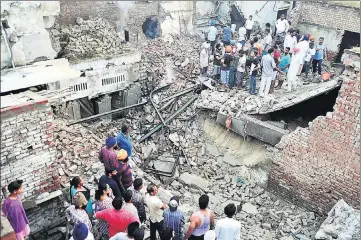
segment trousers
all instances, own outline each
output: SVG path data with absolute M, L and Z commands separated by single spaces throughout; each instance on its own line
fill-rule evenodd
M 269 76 L 262 75 L 261 80 L 261 82 L 259 94 L 262 98 L 262 96 L 267 97 L 269 92 L 272 80 L 272 76 L 268 77 Z

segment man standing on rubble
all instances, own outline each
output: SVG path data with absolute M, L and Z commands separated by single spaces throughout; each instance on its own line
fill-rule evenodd
M 105 169 L 115 169 L 117 166 L 117 155 L 115 151 L 115 148 L 117 144 L 117 142 L 115 138 L 110 136 L 106 140 L 105 146 L 103 146 L 101 150 L 100 149 L 99 158 L 100 162 L 104 164 Z
M 246 35 L 248 41 L 250 38 L 251 33 L 253 28 L 254 22 L 252 19 L 252 15 L 250 15 L 248 20 L 247 20 L 245 24 L 246 30 Z
M 200 58 L 201 75 L 204 76 L 208 75 L 207 74 L 209 63 L 209 44 L 205 42 L 204 42 L 201 47 Z
M 232 36 L 232 30 L 229 26 L 225 26 L 227 27 L 224 27 L 223 32 L 223 43 L 225 47 L 230 45 L 230 43 Z
M 316 52 L 314 56 L 312 64 L 313 68 L 313 73 L 315 76 L 316 72 L 316 66 L 317 68 L 318 74 L 321 75 L 322 69 L 322 63 L 323 59 L 326 59 L 327 61 L 327 49 L 325 45 L 323 44 L 324 40 L 323 36 L 319 38 L 319 43 L 315 45 Z
M 286 32 L 287 32 L 289 28 L 289 24 L 287 20 L 286 19 L 284 14 L 282 14 L 280 18 L 276 22 L 276 32 L 277 40 L 281 41 L 283 43 L 285 38 Z
M 281 74 L 283 74 L 283 72 L 279 70 L 276 66 L 276 64 L 273 57 L 274 49 L 275 48 L 271 48 L 268 50 L 268 54 L 264 55 L 261 62 L 262 68 L 261 84 L 259 92 L 260 97 L 267 97 L 269 93 L 270 88 L 272 81 L 273 71 L 277 71 Z
M 120 132 L 116 138 L 116 139 L 118 146 L 119 149 L 124 149 L 127 153 L 129 159 L 132 155 L 132 145 L 130 135 L 130 128 L 126 125 L 124 124 L 121 129 L 121 134 Z
M 216 43 L 218 32 L 217 28 L 215 26 L 216 22 L 213 18 L 211 21 L 211 25 L 207 31 L 208 32 L 207 39 L 209 42 L 210 40 L 211 54 L 215 53 L 214 52 L 214 48 Z

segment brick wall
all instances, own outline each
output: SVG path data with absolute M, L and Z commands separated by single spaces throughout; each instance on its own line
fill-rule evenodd
M 354 8 L 342 6 L 328 4 L 327 2 L 311 1 L 304 2 L 300 2 L 300 6 L 299 10 L 295 16 L 293 20 L 292 25 L 296 25 L 300 22 L 305 22 L 314 24 L 335 29 L 346 30 L 360 33 L 360 10 Z
M 53 165 L 56 159 L 56 151 L 53 146 L 53 140 L 52 127 L 53 117 L 51 108 L 45 99 L 45 101 L 34 103 L 29 103 L 19 106 L 6 108 L 1 110 L 1 186 L 6 187 L 12 181 L 19 179 L 24 180 L 24 197 L 27 198 L 42 192 L 48 191 L 49 192 L 59 187 L 58 178 L 54 173 Z M 0 198 L 3 199 L 3 194 Z
M 343 82 L 332 113 L 329 113 L 325 116 L 319 116 L 311 123 L 309 128 L 298 128 L 293 132 L 283 137 L 277 146 L 280 150 L 275 156 L 269 176 L 268 187 L 270 190 L 304 207 L 311 209 L 320 213 L 327 213 L 337 201 L 341 198 L 354 207 L 359 209 L 360 181 L 360 76 L 358 67 L 353 68 L 353 63 L 359 67 L 360 55 L 352 54 L 346 62 L 348 66 L 343 76 Z
M 86 20 L 90 17 L 100 17 L 106 19 L 116 27 L 121 15 L 121 11 L 116 2 L 117 1 L 60 1 L 60 13 L 58 19 L 59 22 L 70 24 L 75 24 L 76 17 L 80 17 Z

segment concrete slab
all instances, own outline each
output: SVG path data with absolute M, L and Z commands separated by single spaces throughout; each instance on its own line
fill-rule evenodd
M 254 137 L 260 140 L 270 144 L 275 145 L 281 140 L 282 136 L 289 133 L 289 131 L 278 127 L 266 122 L 261 121 L 251 116 L 243 114 L 238 118 L 233 117 L 230 129 L 243 137 L 250 136 Z M 226 115 L 219 112 L 217 116 L 217 123 L 222 124 L 220 125 L 226 126 L 225 122 L 227 117 Z
M 45 57 L 49 59 L 53 59 L 58 55 L 52 47 L 49 34 L 48 32 L 44 30 L 44 32 L 37 34 L 25 35 L 21 37 L 21 39 L 23 43 L 23 51 L 25 56 L 26 62 L 31 62 L 35 60 L 36 58 L 41 57 Z M 41 46 L 41 48 L 38 47 Z
M 208 190 L 209 182 L 205 179 L 199 176 L 192 174 L 187 173 L 183 173 L 180 177 L 179 181 L 189 186 L 206 191 Z

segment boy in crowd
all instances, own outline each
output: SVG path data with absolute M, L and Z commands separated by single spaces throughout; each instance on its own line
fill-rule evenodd
M 20 198 L 20 195 L 23 193 L 22 180 L 18 180 L 11 182 L 8 186 L 8 190 L 10 194 L 5 200 L 2 207 L 2 211 L 5 216 L 9 221 L 15 233 L 17 240 L 22 240 L 30 234 L 29 222 Z

